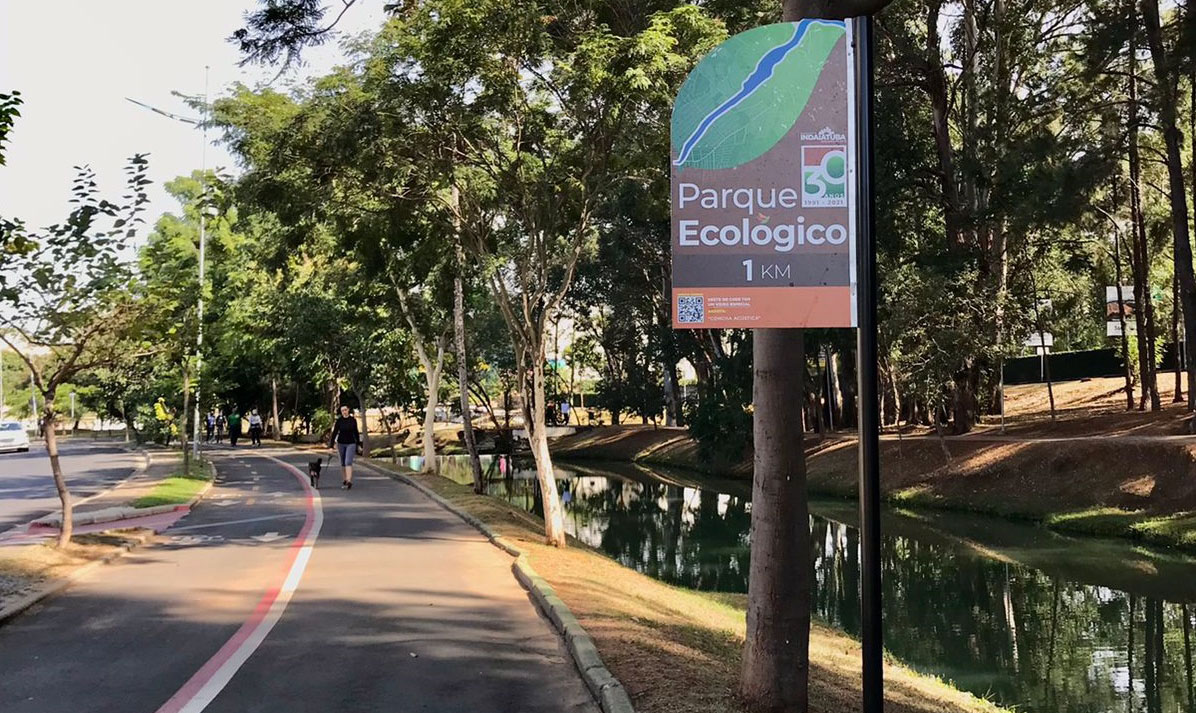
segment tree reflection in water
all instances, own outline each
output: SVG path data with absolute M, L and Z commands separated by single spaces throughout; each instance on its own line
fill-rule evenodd
M 946 516 L 890 514 L 885 520 L 882 550 L 886 648 L 905 664 L 1010 708 L 1041 713 L 1194 713 L 1191 602 L 1196 601 L 1196 560 L 1103 541 L 1066 538 L 1024 525 L 973 517 L 951 521 Z M 746 592 L 750 511 L 746 487 L 719 484 L 727 493 L 675 474 L 658 474 L 625 466 L 599 467 L 557 466 L 570 534 L 630 567 L 671 584 L 707 591 Z M 858 634 L 859 542 L 850 506 L 815 503 L 812 518 L 815 616 L 849 632 Z M 487 465 L 489 493 L 533 513 L 541 507 L 533 470 L 492 458 Z M 442 465 L 442 473 L 464 483 L 471 482 L 467 464 L 449 457 Z

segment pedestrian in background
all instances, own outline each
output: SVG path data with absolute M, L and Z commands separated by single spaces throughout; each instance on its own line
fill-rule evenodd
M 237 442 L 240 438 L 242 430 L 242 418 L 238 411 L 237 407 L 234 406 L 231 411 L 228 417 L 229 439 L 231 447 L 236 447 Z
M 361 439 L 356 419 L 352 414 L 348 406 L 341 405 L 340 414 L 334 425 L 330 442 L 330 447 L 338 451 L 343 472 L 342 489 L 352 489 L 352 467 L 355 456 L 361 445 Z
M 251 440 L 251 444 L 256 447 L 261 445 L 262 423 L 262 418 L 258 413 L 257 409 L 252 409 L 248 419 L 248 429 Z
M 222 411 L 217 411 L 215 418 L 216 440 L 216 444 L 223 444 L 224 436 L 226 425 L 226 419 Z
M 215 411 L 214 409 L 208 413 L 205 418 L 205 443 L 212 443 L 216 420 Z

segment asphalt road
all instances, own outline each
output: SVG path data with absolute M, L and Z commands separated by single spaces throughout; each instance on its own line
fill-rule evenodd
M 35 441 L 30 451 L 25 453 L 0 453 L 0 532 L 57 510 L 59 505 L 44 444 Z M 77 498 L 85 497 L 108 489 L 128 477 L 139 463 L 139 455 L 114 444 L 108 444 L 62 439 L 59 446 L 60 460 L 71 492 Z
M 511 574 L 511 560 L 478 533 L 410 487 L 358 467 L 353 491 L 341 491 L 339 469 L 326 470 L 319 495 L 310 496 L 299 478 L 262 450 L 217 456 L 220 481 L 202 504 L 150 547 L 141 548 L 0 628 L 0 709 L 8 713 L 36 712 L 151 713 L 281 713 L 294 711 L 480 713 L 597 713 L 598 709 L 573 666 L 564 645 Z M 305 455 L 274 452 L 305 471 Z M 278 607 L 290 584 L 295 590 L 284 610 Z

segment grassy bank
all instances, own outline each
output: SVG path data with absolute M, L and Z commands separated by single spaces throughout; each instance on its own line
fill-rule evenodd
M 1008 440 L 954 439 L 946 442 L 949 456 L 936 439 L 885 440 L 882 444 L 882 489 L 887 499 L 896 504 L 979 512 L 1036 522 L 1061 532 L 1117 537 L 1166 546 L 1196 548 L 1196 448 L 1182 440 L 1107 437 L 1077 440 Z M 820 452 L 809 460 L 809 481 L 812 492 L 850 497 L 856 493 L 858 461 L 853 441 Z
M 1183 439 L 1131 435 L 1052 439 L 1018 439 L 981 436 L 959 438 L 887 437 L 881 443 L 882 493 L 893 504 L 976 512 L 1036 522 L 1058 531 L 1126 538 L 1158 545 L 1196 549 L 1196 446 Z M 558 441 L 553 452 L 567 460 L 595 459 L 630 461 L 716 473 L 720 471 L 698 460 L 696 445 L 683 429 L 598 428 Z M 855 498 L 858 485 L 858 460 L 854 439 L 812 441 L 807 449 L 808 488 L 815 495 Z M 721 471 L 727 476 L 750 478 L 750 461 Z
M 413 476 L 527 551 L 536 570 L 547 579 L 593 637 L 606 664 L 627 689 L 640 713 L 733 713 L 744 711 L 734 697 L 745 627 L 744 596 L 705 593 L 668 586 L 622 566 L 602 554 L 572 540 L 570 549 L 558 550 L 542 544 L 542 522 L 498 500 L 475 495 L 466 487 L 437 476 Z M 811 710 L 820 713 L 836 713 L 859 710 L 859 643 L 838 631 L 816 625 L 811 636 Z M 887 710 L 905 713 L 976 713 L 1001 710 L 991 704 L 890 662 L 886 672 Z M 379 467 L 390 467 L 383 461 L 375 462 Z
M 696 443 L 685 428 L 641 426 L 610 426 L 581 430 L 577 434 L 556 440 L 551 445 L 553 455 L 572 460 L 628 461 L 687 469 L 710 474 L 750 477 L 751 467 L 750 461 L 730 463 L 713 462 L 701 456 Z

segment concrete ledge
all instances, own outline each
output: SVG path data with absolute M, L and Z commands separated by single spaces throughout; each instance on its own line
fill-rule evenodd
M 141 508 L 135 508 L 128 506 L 112 507 L 78 514 L 73 517 L 73 523 L 76 527 L 84 525 L 99 524 L 155 515 L 189 508 L 190 504 L 168 504 Z M 60 513 L 40 518 L 32 522 L 30 527 L 37 528 L 60 528 L 62 524 L 62 517 Z
M 487 525 L 468 513 L 463 511 L 421 483 L 405 475 L 363 461 L 361 464 L 372 470 L 413 487 L 481 532 L 494 545 L 516 558 L 512 566 L 514 575 L 562 636 L 574 662 L 584 681 L 604 713 L 636 713 L 626 691 L 604 664 L 592 639 L 553 588 L 531 567 L 526 553 L 491 530 Z
M 140 508 L 125 506 L 114 507 L 74 514 L 72 521 L 74 526 L 108 523 L 189 509 L 196 505 L 213 487 L 216 475 L 214 464 L 208 460 L 209 480 L 191 500 L 186 503 L 169 504 Z M 62 513 L 58 512 L 30 522 L 31 528 L 60 528 L 62 524 Z

